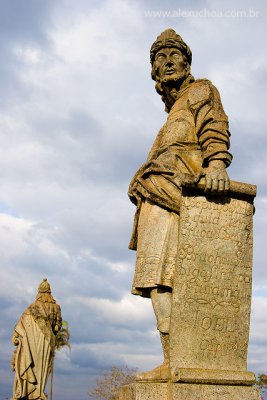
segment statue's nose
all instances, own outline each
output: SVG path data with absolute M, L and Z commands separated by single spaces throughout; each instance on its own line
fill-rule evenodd
M 165 65 L 168 66 L 172 66 L 173 65 L 173 61 L 168 57 L 165 62 Z

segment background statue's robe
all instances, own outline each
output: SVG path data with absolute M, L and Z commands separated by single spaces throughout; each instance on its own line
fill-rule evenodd
M 149 154 L 146 162 L 137 172 L 130 183 L 129 196 L 132 202 L 137 205 L 133 232 L 129 247 L 137 251 L 136 266 L 132 293 L 144 296 L 149 296 L 149 288 L 161 285 L 172 287 L 173 277 L 177 255 L 177 247 L 179 224 L 179 215 L 181 192 L 181 186 L 196 183 L 205 172 L 205 168 L 211 160 L 224 160 L 226 167 L 231 163 L 232 157 L 228 151 L 230 134 L 228 130 L 228 118 L 224 112 L 219 93 L 209 80 L 203 79 L 195 80 L 190 76 L 183 84 L 178 92 L 178 96 L 170 111 L 166 122 L 159 132 Z
M 14 359 L 15 375 L 13 391 L 13 400 L 20 399 L 39 399 L 46 400 L 47 398 L 44 392 L 45 387 L 53 362 L 55 347 L 55 336 L 54 329 L 57 324 L 60 329 L 61 319 L 61 314 L 59 305 L 51 302 L 43 302 L 37 300 L 25 310 L 14 329 L 13 341 L 17 348 L 14 353 Z

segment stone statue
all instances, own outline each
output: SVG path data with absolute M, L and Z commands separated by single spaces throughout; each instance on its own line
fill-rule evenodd
M 255 386 L 255 374 L 247 370 L 247 356 L 251 302 L 252 282 L 253 218 L 256 186 L 229 180 L 226 170 L 232 159 L 229 149 L 228 119 L 224 111 L 217 89 L 206 79 L 194 79 L 190 72 L 192 56 L 190 49 L 180 36 L 172 29 L 167 29 L 157 37 L 151 48 L 152 77 L 156 82 L 156 90 L 161 96 L 168 114 L 167 120 L 159 132 L 146 161 L 137 172 L 130 183 L 129 198 L 137 206 L 133 232 L 129 247 L 136 251 L 136 266 L 132 290 L 133 294 L 151 298 L 164 353 L 164 362 L 153 370 L 138 374 L 134 383 L 121 388 L 118 400 L 193 400 L 197 399 L 222 400 L 260 400 L 260 394 Z
M 15 327 L 12 340 L 16 348 L 13 354 L 12 363 L 12 369 L 15 373 L 13 392 L 13 400 L 22 399 L 26 400 L 35 399 L 46 400 L 47 396 L 44 391 L 53 364 L 55 347 L 55 335 L 61 328 L 62 322 L 60 306 L 56 302 L 51 293 L 51 289 L 47 279 L 43 279 L 43 282 L 39 286 L 35 302 L 28 307 L 23 313 Z
M 129 196 L 132 202 L 137 206 L 132 237 L 129 248 L 136 251 L 136 265 L 132 293 L 138 295 L 151 298 L 163 349 L 164 357 L 163 364 L 151 371 L 139 374 L 137 378 L 147 380 L 168 379 L 170 375 L 169 360 L 169 336 L 174 274 L 178 248 L 179 218 L 182 186 L 192 185 L 198 182 L 201 177 L 205 177 L 205 191 L 220 194 L 226 193 L 229 189 L 229 179 L 226 170 L 232 159 L 229 149 L 228 119 L 224 111 L 218 91 L 208 79 L 194 79 L 190 72 L 192 56 L 190 48 L 174 30 L 168 29 L 159 35 L 149 51 L 152 68 L 152 79 L 156 81 L 155 89 L 161 96 L 168 114 L 167 120 L 159 132 L 146 161 L 137 172 L 130 183 Z

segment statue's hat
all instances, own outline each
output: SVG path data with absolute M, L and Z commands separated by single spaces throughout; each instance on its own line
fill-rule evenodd
M 47 278 L 43 278 L 43 280 L 40 284 L 38 288 L 38 293 L 51 293 L 51 289 L 50 285 L 47 280 Z
M 181 36 L 176 33 L 173 29 L 167 29 L 161 33 L 157 38 L 153 44 L 152 44 L 150 52 L 150 60 L 152 65 L 154 61 L 156 53 L 161 49 L 167 47 L 173 47 L 179 49 L 181 52 L 186 58 L 189 64 L 190 65 L 191 65 L 192 59 L 192 53 L 189 47 L 183 40 Z

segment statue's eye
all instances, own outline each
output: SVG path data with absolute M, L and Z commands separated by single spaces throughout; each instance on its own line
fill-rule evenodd
M 163 54 L 159 54 L 156 56 L 156 60 L 158 61 L 162 61 L 165 57 L 165 55 Z

